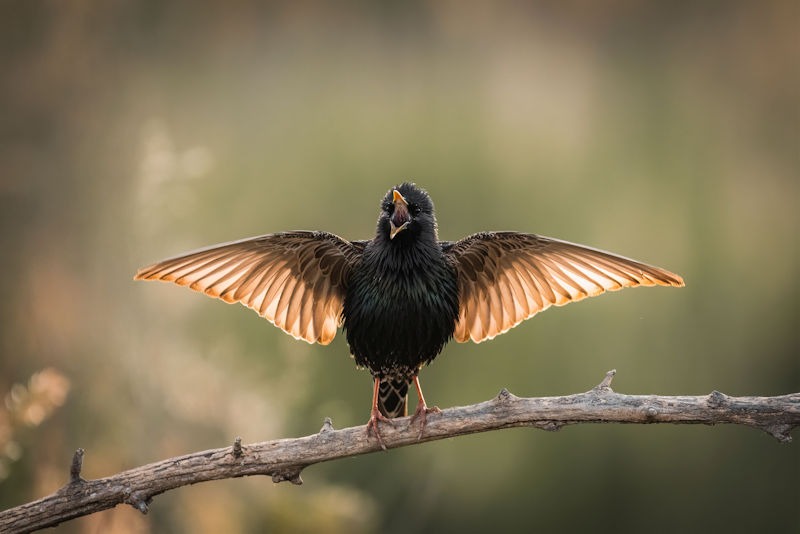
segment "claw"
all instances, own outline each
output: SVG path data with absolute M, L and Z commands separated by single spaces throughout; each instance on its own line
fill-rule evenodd
M 388 417 L 381 413 L 378 407 L 378 399 L 380 383 L 380 378 L 375 378 L 374 383 L 372 407 L 370 417 L 366 426 L 367 436 L 373 434 L 383 450 L 388 450 L 380 433 L 379 425 L 380 421 L 394 426 L 395 420 Z M 416 420 L 420 419 L 420 429 L 417 438 L 418 442 L 422 438 L 427 421 L 427 416 L 432 413 L 437 414 L 442 411 L 436 406 L 429 408 L 426 403 L 419 382 L 418 377 L 414 376 L 413 381 L 417 391 L 419 401 L 416 409 L 409 422 L 409 426 L 413 425 Z
M 422 438 L 425 427 L 427 423 L 427 415 L 431 413 L 438 414 L 442 411 L 436 406 L 429 408 L 423 403 L 418 403 L 417 407 L 409 422 L 409 426 L 413 425 L 416 419 L 420 419 L 420 429 L 417 438 L 418 442 Z
M 366 426 L 367 436 L 373 433 L 384 452 L 387 449 L 379 430 L 379 422 L 383 422 L 394 426 L 394 421 L 380 413 L 378 409 L 373 409 L 369 420 Z
M 413 381 L 417 390 L 419 400 L 415 411 L 410 420 L 409 426 L 413 424 L 416 419 L 420 418 L 420 428 L 417 440 L 419 441 L 422 437 L 427 420 L 427 415 L 430 413 L 441 413 L 441 411 L 436 405 L 429 409 L 426 403 L 419 382 L 418 377 L 414 376 Z

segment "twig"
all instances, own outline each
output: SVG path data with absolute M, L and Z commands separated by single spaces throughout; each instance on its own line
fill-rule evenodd
M 418 424 L 408 425 L 409 418 L 399 419 L 396 425 L 381 425 L 381 433 L 387 449 L 485 431 L 526 426 L 555 431 L 566 425 L 585 423 L 610 423 L 739 424 L 762 430 L 784 443 L 791 442 L 790 432 L 800 424 L 800 393 L 771 397 L 731 397 L 716 391 L 704 396 L 625 395 L 613 392 L 610 385 L 615 372 L 611 370 L 599 385 L 584 393 L 558 397 L 520 398 L 503 389 L 494 399 L 474 405 L 447 409 L 428 415 L 426 428 L 420 437 Z M 319 433 L 301 438 L 276 440 L 243 446 L 239 437 L 232 446 L 198 452 L 142 466 L 101 479 L 85 480 L 80 477 L 83 450 L 76 451 L 70 470 L 70 482 L 55 493 L 42 499 L 0 512 L 0 532 L 29 532 L 126 503 L 146 514 L 153 497 L 172 489 L 201 482 L 242 476 L 267 475 L 275 482 L 288 481 L 301 485 L 300 471 L 313 464 L 382 450 L 379 443 L 367 434 L 365 426 L 335 430 L 327 418 Z
M 80 483 L 85 482 L 80 476 L 82 468 L 83 459 L 85 451 L 81 448 L 78 448 L 74 453 L 70 469 L 70 484 L 76 484 Z

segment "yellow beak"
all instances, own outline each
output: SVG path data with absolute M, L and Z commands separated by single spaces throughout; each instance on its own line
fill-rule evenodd
M 410 222 L 408 211 L 408 204 L 406 200 L 398 190 L 393 190 L 393 202 L 395 205 L 395 210 L 394 214 L 390 220 L 390 240 L 394 238 L 398 233 L 407 228 Z M 396 217 L 398 221 L 403 219 L 403 223 L 397 226 L 394 221 Z
M 399 201 L 403 206 L 408 206 L 408 204 L 406 200 L 398 190 L 393 190 L 393 201 L 396 205 Z

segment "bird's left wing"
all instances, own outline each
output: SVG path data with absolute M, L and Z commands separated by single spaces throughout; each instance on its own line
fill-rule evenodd
M 663 269 L 600 250 L 541 236 L 511 232 L 489 232 L 472 235 L 457 242 L 446 242 L 442 244 L 443 251 L 456 268 L 459 288 L 459 316 L 453 337 L 459 342 L 473 341 L 480 342 L 497 336 L 552 305 L 560 306 L 608 291 L 642 285 L 684 286 L 684 281 L 680 276 Z
M 332 341 L 341 322 L 343 302 L 349 273 L 360 257 L 366 243 L 362 241 L 351 242 L 329 233 L 319 232 L 288 232 L 260 236 L 213 246 L 162 261 L 138 271 L 135 280 L 157 280 L 175 283 L 231 303 L 238 302 L 250 308 L 295 338 L 326 345 Z

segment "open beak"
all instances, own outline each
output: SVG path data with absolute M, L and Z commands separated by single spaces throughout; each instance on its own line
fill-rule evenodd
M 393 201 L 396 205 L 399 201 L 403 206 L 407 207 L 408 206 L 407 202 L 400 192 L 397 190 L 393 190 Z
M 407 228 L 410 222 L 410 218 L 408 208 L 408 203 L 398 190 L 393 190 L 393 201 L 395 208 L 392 216 L 390 219 L 390 232 L 389 236 L 392 240 L 398 233 Z
M 390 221 L 390 236 L 389 234 L 390 239 L 394 239 L 394 237 L 408 226 L 409 222 L 407 221 L 398 227 L 394 223 Z

